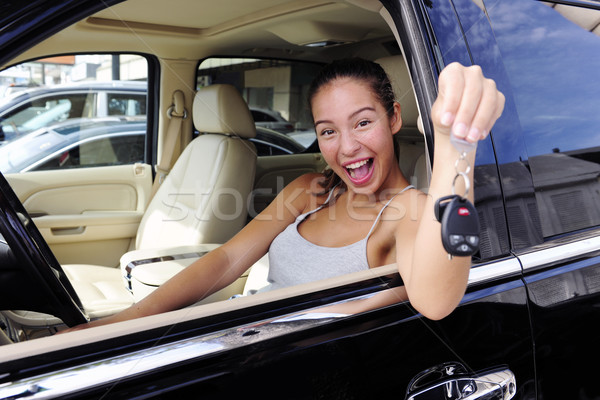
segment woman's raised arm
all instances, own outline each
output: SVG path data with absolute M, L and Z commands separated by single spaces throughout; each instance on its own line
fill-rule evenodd
M 434 203 L 441 197 L 452 194 L 452 184 L 456 174 L 454 165 L 460 154 L 450 142 L 450 134 L 455 135 L 459 138 L 474 143 L 485 138 L 504 109 L 504 96 L 497 89 L 494 81 L 484 77 L 479 66 L 467 67 L 454 63 L 447 66 L 439 76 L 439 94 L 432 108 L 432 120 L 434 128 L 434 155 L 432 175 L 428 194 L 419 201 L 419 218 L 408 228 L 414 231 L 413 241 L 407 240 L 406 229 L 398 231 L 396 235 L 398 265 L 412 306 L 428 318 L 441 319 L 453 311 L 462 298 L 466 289 L 471 262 L 471 257 L 449 257 L 442 244 L 440 225 L 434 214 Z M 457 195 L 465 193 L 463 181 L 458 178 L 456 190 Z M 467 155 L 469 165 L 474 166 L 475 150 Z M 466 196 L 473 202 L 473 188 Z M 467 177 L 473 182 L 473 167 Z

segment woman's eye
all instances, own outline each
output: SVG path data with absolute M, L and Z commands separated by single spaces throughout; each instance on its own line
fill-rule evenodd
M 357 127 L 365 127 L 370 124 L 370 120 L 362 120 L 358 122 Z
M 321 132 L 321 136 L 328 136 L 334 133 L 334 131 L 330 129 L 326 129 L 322 131 Z

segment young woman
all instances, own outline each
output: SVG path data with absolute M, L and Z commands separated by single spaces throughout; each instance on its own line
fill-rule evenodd
M 432 110 L 435 146 L 432 176 L 428 195 L 418 192 L 402 174 L 395 154 L 393 137 L 402 126 L 400 105 L 395 100 L 389 79 L 379 65 L 360 59 L 339 60 L 325 67 L 312 85 L 308 96 L 320 149 L 331 170 L 324 174 L 308 174 L 300 177 L 285 187 L 268 207 L 227 243 L 204 256 L 164 284 L 150 295 L 119 314 L 75 328 L 101 325 L 164 312 L 187 306 L 229 285 L 266 253 L 269 251 L 271 288 L 278 288 L 396 262 L 404 284 L 401 295 L 407 296 L 413 307 L 428 318 L 439 319 L 449 314 L 457 305 L 465 292 L 470 266 L 470 257 L 449 258 L 441 243 L 440 223 L 434 218 L 434 204 L 437 199 L 450 193 L 455 174 L 454 164 L 460 153 L 450 144 L 450 134 L 473 143 L 485 138 L 504 107 L 504 98 L 491 80 L 484 78 L 480 68 L 450 64 L 439 76 L 439 94 Z M 475 152 L 471 152 L 469 162 L 473 165 Z

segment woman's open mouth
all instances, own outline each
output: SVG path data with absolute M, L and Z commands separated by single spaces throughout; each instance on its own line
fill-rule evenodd
M 362 160 L 351 163 L 344 166 L 347 174 L 351 181 L 355 184 L 360 184 L 364 183 L 369 180 L 373 172 L 373 158 L 368 158 Z

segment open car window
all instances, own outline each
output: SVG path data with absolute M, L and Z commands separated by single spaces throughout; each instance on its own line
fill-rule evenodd
M 36 88 L 27 90 L 53 90 L 51 98 L 32 101 L 20 105 L 19 114 L 14 106 L 5 118 L 5 143 L 0 149 L 6 149 L 8 164 L 0 169 L 4 173 L 62 171 L 70 173 L 82 167 L 106 167 L 140 163 L 146 161 L 147 145 L 142 127 L 149 112 L 164 105 L 149 104 L 148 89 L 158 85 L 168 97 L 175 82 L 167 80 L 173 71 L 172 66 L 164 66 L 164 81 L 149 82 L 149 66 L 146 57 L 124 54 L 100 54 L 84 56 L 78 53 L 74 56 L 56 60 L 46 56 L 11 67 L 3 72 L 3 78 L 14 80 L 9 85 L 16 96 L 26 91 L 16 92 L 20 80 L 10 74 L 29 67 L 35 80 L 26 84 Z M 229 83 L 234 85 L 247 103 L 257 128 L 257 137 L 252 140 L 259 156 L 294 156 L 282 164 L 294 174 L 322 171 L 325 166 L 315 143 L 315 134 L 306 99 L 309 84 L 327 59 L 353 56 L 362 49 L 369 49 L 368 58 L 389 60 L 385 67 L 393 71 L 396 64 L 402 71 L 403 87 L 397 98 L 412 97 L 413 109 L 415 102 L 404 58 L 387 23 L 377 11 L 344 5 L 344 15 L 338 16 L 336 10 L 325 9 L 323 17 L 340 23 L 340 34 L 346 39 L 321 41 L 288 36 L 285 29 L 275 34 L 277 41 L 315 53 L 307 57 L 287 56 L 285 51 L 276 57 L 268 55 L 269 51 L 259 57 L 227 56 L 194 55 L 198 57 L 194 87 L 183 88 L 195 91 L 217 83 Z M 108 248 L 103 252 L 96 250 L 96 245 L 110 242 L 95 239 L 68 250 L 69 235 L 92 231 L 89 227 L 68 225 L 104 213 L 114 220 L 121 214 L 134 216 L 144 204 L 146 193 L 136 193 L 126 200 L 114 203 L 102 201 L 98 190 L 98 199 L 89 204 L 78 204 L 77 214 L 69 215 L 63 199 L 76 189 L 63 190 L 62 186 L 86 188 L 85 174 L 81 183 L 58 183 L 56 204 L 48 211 L 41 208 L 45 202 L 41 195 L 28 202 L 45 237 L 51 237 L 50 249 L 56 251 L 59 264 L 71 265 L 86 255 L 108 258 Z M 407 113 L 405 140 L 413 161 L 424 151 L 423 139 L 418 137 L 416 113 Z M 278 161 L 269 161 L 261 166 L 263 174 L 255 183 L 256 193 L 274 182 L 272 194 L 276 194 L 282 183 L 276 178 L 283 174 Z M 27 113 L 46 118 L 42 126 L 30 133 L 23 130 L 25 123 L 17 121 L 16 114 L 25 118 Z M 206 303 L 228 298 L 237 293 L 249 293 L 252 289 L 245 290 L 244 280 L 256 279 L 251 272 L 244 275 L 233 292 L 210 299 Z M 188 254 L 199 254 L 203 252 L 180 253 L 170 249 L 156 264 L 173 261 L 169 257 L 181 258 L 189 262 Z M 104 24 L 110 15 L 101 13 L 85 21 L 92 26 L 113 29 Z M 302 24 L 302 13 L 297 15 L 293 5 L 291 15 Z M 68 97 L 61 98 L 66 86 L 74 86 Z M 407 160 L 406 167 L 410 174 L 415 172 L 413 162 Z M 136 209 L 120 209 L 121 202 L 135 205 Z M 58 227 L 52 225 L 54 219 L 62 218 L 68 214 Z M 261 32 L 261 27 L 249 27 L 248 33 Z M 27 142 L 29 147 L 16 150 L 16 144 Z M 133 238 L 123 242 L 132 247 L 137 239 Z M 145 176 L 134 168 L 134 179 Z M 353 32 L 353 24 L 364 27 L 358 32 Z M 133 226 L 128 218 L 120 226 Z M 425 184 L 426 174 L 422 169 L 420 178 Z M 132 192 L 128 186 L 117 193 Z M 184 122 L 183 129 L 191 127 L 189 120 Z M 144 266 L 135 268 L 141 277 Z M 164 104 L 166 109 L 171 98 L 164 98 Z M 23 337 L 33 337 L 32 331 L 25 333 Z M 280 293 L 280 300 L 290 297 Z M 123 237 L 122 230 L 114 229 Z M 101 208 L 107 202 L 108 210 Z M 38 146 L 44 151 L 34 151 Z M 82 93 L 75 93 L 80 86 Z

